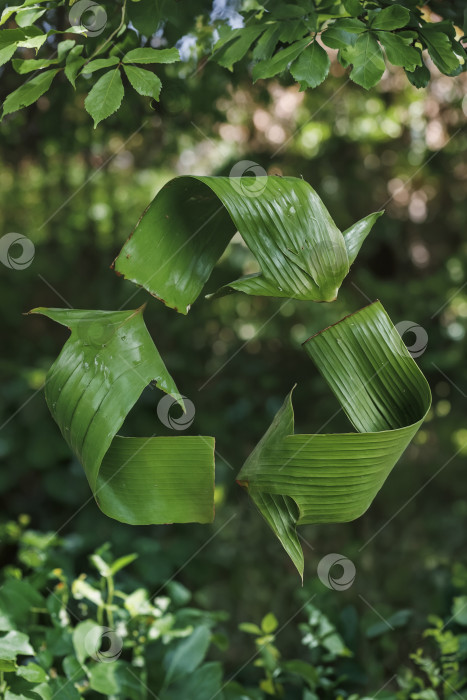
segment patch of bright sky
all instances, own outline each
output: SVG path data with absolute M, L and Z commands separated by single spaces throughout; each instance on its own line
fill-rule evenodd
M 238 11 L 240 4 L 240 0 L 213 0 L 212 10 L 210 16 L 210 22 L 213 23 L 217 20 L 223 20 L 233 29 L 242 28 L 244 25 L 244 20 L 242 16 Z M 192 57 L 196 55 L 196 46 L 197 40 L 195 36 L 191 34 L 187 34 L 176 43 L 176 47 L 179 51 L 180 55 L 182 61 L 187 61 Z M 216 29 L 213 34 L 213 43 L 217 42 L 219 35 Z

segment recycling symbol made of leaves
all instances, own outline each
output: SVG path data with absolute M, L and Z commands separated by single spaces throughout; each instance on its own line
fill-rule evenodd
M 296 527 L 301 524 L 351 521 L 364 513 L 425 418 L 432 401 L 429 386 L 392 323 L 379 300 L 308 339 L 303 345 L 336 397 L 356 431 L 342 434 L 295 434 L 292 391 L 236 477 L 243 486 L 291 558 L 302 577 L 304 562 Z M 381 212 L 371 214 L 341 233 L 318 195 L 305 180 L 289 177 L 181 177 L 169 181 L 151 202 L 113 264 L 117 273 L 137 284 L 175 310 L 187 314 L 234 234 L 238 231 L 259 264 L 260 272 L 234 281 L 216 292 L 216 296 L 240 290 L 247 294 L 333 302 L 363 242 Z M 37 308 L 32 310 L 70 328 L 71 334 L 47 375 L 45 387 L 46 402 L 62 434 L 83 467 L 97 504 L 107 516 L 132 525 L 198 522 L 207 524 L 214 519 L 214 436 L 122 437 L 116 433 L 150 381 L 184 407 L 184 402 L 145 325 L 142 307 L 131 311 L 101 311 Z

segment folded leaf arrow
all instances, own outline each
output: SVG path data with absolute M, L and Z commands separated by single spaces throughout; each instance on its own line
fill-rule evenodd
M 389 474 L 424 420 L 431 404 L 431 395 L 428 383 L 409 353 L 380 302 L 376 302 L 333 325 L 306 341 L 305 347 L 341 404 L 342 409 L 358 432 L 341 434 L 294 435 L 294 415 L 290 393 L 265 434 L 243 466 L 237 478 L 238 482 L 244 486 L 303 577 L 304 560 L 296 529 L 299 524 L 347 522 L 358 518 L 367 510 Z
M 237 229 L 259 264 L 262 272 L 232 282 L 217 293 L 223 294 L 236 290 L 250 294 L 318 301 L 333 301 L 364 240 L 381 212 L 371 214 L 341 233 L 320 198 L 310 185 L 299 178 L 271 176 L 247 177 L 205 177 L 186 176 L 173 179 L 162 188 L 145 212 L 114 263 L 116 272 L 144 288 L 167 305 L 186 314 L 208 280 L 214 266 Z
M 71 335 L 46 377 L 45 390 L 47 404 L 65 439 L 83 466 L 96 502 L 105 514 L 120 521 L 134 525 L 197 522 L 212 522 L 214 515 L 214 438 L 201 436 L 153 437 L 149 438 L 123 437 L 116 434 L 145 387 L 154 379 L 160 389 L 171 396 L 183 407 L 183 401 L 154 344 L 144 323 L 141 308 L 131 311 L 93 311 L 37 308 L 30 312 L 44 315 L 71 329 Z

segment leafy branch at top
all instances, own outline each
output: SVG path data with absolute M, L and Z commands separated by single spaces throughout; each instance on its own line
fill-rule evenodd
M 235 11 L 228 5 L 223 12 L 214 11 L 211 0 L 199 0 L 181 11 L 180 5 L 162 0 L 104 0 L 99 4 L 78 0 L 25 0 L 21 5 L 4 7 L 0 22 L 0 66 L 9 63 L 18 74 L 31 74 L 28 80 L 8 94 L 3 104 L 3 116 L 32 104 L 48 91 L 57 75 L 64 74 L 74 88 L 84 86 L 89 89 L 84 105 L 96 125 L 120 108 L 127 82 L 141 95 L 158 100 L 163 82 L 152 70 L 141 66 L 176 62 L 180 60 L 179 48 L 186 61 L 208 60 L 231 70 L 243 59 L 249 64 L 254 82 L 286 73 L 304 89 L 316 87 L 325 80 L 331 67 L 330 50 L 337 50 L 337 60 L 349 73 L 349 79 L 368 90 L 381 80 L 387 64 L 403 67 L 410 82 L 417 87 L 425 87 L 431 77 L 426 62 L 426 54 L 443 74 L 454 76 L 465 70 L 467 55 L 463 46 L 466 31 L 463 10 L 459 3 L 450 3 L 450 7 L 434 2 L 435 13 L 416 0 L 294 0 L 285 3 L 280 0 L 242 0 Z M 99 71 L 105 71 L 100 77 L 93 75 Z M 180 74 L 185 75 L 186 69 L 180 67 Z
M 382 77 L 386 66 L 384 55 L 388 63 L 403 67 L 410 82 L 417 87 L 425 87 L 431 77 L 423 58 L 423 51 L 427 50 L 436 67 L 443 73 L 453 76 L 465 70 L 467 55 L 461 43 L 462 33 L 451 20 L 429 22 L 426 13 L 415 0 L 403 0 L 396 4 L 388 0 L 349 0 L 327 1 L 299 0 L 287 4 L 275 0 L 262 4 L 254 3 L 255 8 L 248 16 L 243 28 L 233 30 L 225 25 L 220 28 L 220 37 L 214 48 L 213 59 L 229 69 L 250 52 L 254 61 L 252 79 L 270 78 L 288 69 L 303 90 L 316 87 L 327 77 L 331 63 L 325 47 L 338 50 L 337 59 L 344 68 L 351 68 L 349 79 L 367 89 L 374 87 Z

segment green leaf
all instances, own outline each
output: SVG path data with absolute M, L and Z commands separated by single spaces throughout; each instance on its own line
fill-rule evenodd
M 30 663 L 24 666 L 20 666 L 17 670 L 16 674 L 29 682 L 34 683 L 42 683 L 46 681 L 48 677 L 44 669 L 38 665 L 34 663 Z
M 406 625 L 412 616 L 412 610 L 401 610 L 388 617 L 370 626 L 366 631 L 366 637 L 369 639 L 373 639 L 385 634 L 392 632 L 396 628 L 400 628 Z
M 67 56 L 66 61 L 64 73 L 74 88 L 75 86 L 75 81 L 78 74 L 82 66 L 86 63 L 86 59 L 81 56 L 83 49 L 83 45 L 78 45 L 71 49 Z
M 87 581 L 80 577 L 73 582 L 72 587 L 72 592 L 74 597 L 79 600 L 83 598 L 92 602 L 97 606 L 103 605 L 103 600 L 101 591 L 90 585 Z
M 46 9 L 35 8 L 37 9 L 21 8 L 23 9 L 18 10 L 15 17 L 15 21 L 19 27 L 27 27 L 34 24 L 46 11 Z
M 261 625 L 262 631 L 266 634 L 272 634 L 277 628 L 279 624 L 276 617 L 272 613 L 268 613 L 262 620 Z
M 166 687 L 179 678 L 193 673 L 197 667 L 201 664 L 205 657 L 209 647 L 211 638 L 211 632 L 207 626 L 202 625 L 195 628 L 194 632 L 188 637 L 176 643 L 169 653 L 164 657 L 164 664 L 166 671 L 164 682 L 164 686 Z
M 344 240 L 349 260 L 350 265 L 353 263 L 364 241 L 372 229 L 376 221 L 383 215 L 384 211 L 380 211 L 371 214 L 357 222 L 343 232 Z
M 244 623 L 240 623 L 238 627 L 240 631 L 257 636 L 262 636 L 263 632 L 259 626 L 255 624 L 246 622 Z
M 330 60 L 326 51 L 315 41 L 303 50 L 303 51 L 290 67 L 290 71 L 294 79 L 300 83 L 300 90 L 304 90 L 307 88 L 313 88 L 322 83 L 329 73 L 330 65 Z
M 17 44 L 11 44 L 12 45 L 3 46 L 3 48 L 0 44 L 0 66 L 1 66 L 8 62 L 15 52 L 17 48 Z
M 281 28 L 278 23 L 273 22 L 259 38 L 253 51 L 253 59 L 257 61 L 270 59 L 273 53 L 278 41 Z
M 460 596 L 454 598 L 453 604 L 451 612 L 453 620 L 458 624 L 463 626 L 467 626 L 467 596 Z
M 428 25 L 424 25 L 423 29 L 418 30 L 426 45 L 430 55 L 437 68 L 442 72 L 449 75 L 457 69 L 459 65 L 459 59 L 453 50 L 451 40 L 447 34 L 433 26 Z
M 297 675 L 306 681 L 311 689 L 314 690 L 319 682 L 319 674 L 316 668 L 305 662 L 300 660 L 292 660 L 281 664 L 286 671 Z
M 359 16 L 363 11 L 364 9 L 360 1 L 361 0 L 343 0 L 343 4 L 346 11 L 351 15 L 355 17 Z
M 15 71 L 20 74 L 24 74 L 45 68 L 58 63 L 58 59 L 13 59 L 12 64 Z
M 99 554 L 92 554 L 89 558 L 92 563 L 96 568 L 101 576 L 106 577 L 111 575 L 110 567 Z
M 0 665 L 2 662 L 13 663 L 13 668 L 14 666 L 18 655 L 23 655 L 30 656 L 34 655 L 34 650 L 30 644 L 28 636 L 20 632 L 14 630 L 9 632 L 4 636 L 0 638 Z
M 48 34 L 44 33 L 37 27 L 33 25 L 33 26 L 23 28 L 26 33 L 26 38 L 18 42 L 18 47 L 22 48 L 35 49 L 36 53 L 42 45 L 46 42 Z
M 222 679 L 222 667 L 220 663 L 216 662 L 210 662 L 197 669 L 188 676 L 183 678 L 176 682 L 160 694 L 160 700 L 179 700 L 212 699 L 218 696 L 222 697 L 221 693 Z
M 417 67 L 422 66 L 422 59 L 420 51 L 410 45 L 410 39 L 404 40 L 400 35 L 387 32 L 377 32 L 378 38 L 385 50 L 388 61 L 397 66 L 404 66 L 409 71 L 413 71 Z
M 14 630 L 26 625 L 29 621 L 31 616 L 30 610 L 34 607 L 44 607 L 44 599 L 32 585 L 27 581 L 23 580 L 12 579 L 7 581 L 0 589 L 0 631 Z
M 100 642 L 102 635 L 102 626 L 90 619 L 88 619 L 81 622 L 74 628 L 72 638 L 74 648 L 78 662 L 82 664 L 96 651 L 100 649 Z
M 431 403 L 431 394 L 427 383 L 380 303 L 376 302 L 345 318 L 309 339 L 304 346 L 335 395 L 357 432 L 337 434 L 295 435 L 291 394 L 287 397 L 268 430 L 245 463 L 236 479 L 243 485 L 303 576 L 303 556 L 296 532 L 297 525 L 315 523 L 347 522 L 358 518 L 366 511 L 425 418 Z
M 119 68 L 115 69 L 107 72 L 98 80 L 89 93 L 84 102 L 86 111 L 90 114 L 94 121 L 94 129 L 102 121 L 119 109 L 124 95 L 124 89 Z
M 114 561 L 110 566 L 110 571 L 113 576 L 119 571 L 124 568 L 130 565 L 134 561 L 138 558 L 138 554 L 134 553 L 127 555 L 123 556 Z
M 119 64 L 119 58 L 116 56 L 110 56 L 110 57 L 92 60 L 84 65 L 81 71 L 81 75 L 89 75 L 101 69 L 111 67 Z
M 64 658 L 62 664 L 63 669 L 68 679 L 74 682 L 79 682 L 80 678 L 85 678 L 87 674 L 84 668 L 77 659 L 74 655 L 69 655 Z
M 72 38 L 68 40 L 63 40 L 57 44 L 57 53 L 58 61 L 61 62 L 65 57 L 68 52 L 74 47 L 76 43 Z
M 26 34 L 23 30 L 19 29 L 5 29 L 0 31 L 0 49 L 9 46 L 15 46 L 21 41 L 26 38 Z
M 34 311 L 70 328 L 71 335 L 46 377 L 45 391 L 47 404 L 65 439 L 83 466 L 96 501 L 103 512 L 110 517 L 131 524 L 143 524 L 181 522 L 212 522 L 214 514 L 214 438 L 200 436 L 154 437 L 149 438 L 121 437 L 116 434 L 144 389 L 153 379 L 162 391 L 172 396 L 184 408 L 183 401 L 144 324 L 141 308 L 131 311 L 93 311 L 39 308 Z
M 427 86 L 430 80 L 431 75 L 429 70 L 422 60 L 422 65 L 414 69 L 414 71 L 406 72 L 406 74 L 410 82 L 417 88 L 423 88 Z
M 389 31 L 406 26 L 410 18 L 410 12 L 403 6 L 396 4 L 378 11 L 370 12 L 369 15 L 371 28 L 375 30 L 389 30 Z
M 158 101 L 162 85 L 160 78 L 150 71 L 138 67 L 125 65 L 124 68 L 126 74 L 133 88 L 141 95 L 151 97 Z
M 213 57 L 218 64 L 231 70 L 233 65 L 244 57 L 252 44 L 265 30 L 265 25 L 255 25 L 233 30 L 226 27 L 223 34 L 213 48 Z
M 119 668 L 120 664 L 117 660 L 111 663 L 97 663 L 92 665 L 89 676 L 90 684 L 91 689 L 108 697 L 117 695 L 121 692 L 119 677 Z
M 25 83 L 8 95 L 3 104 L 3 113 L 2 118 L 6 115 L 14 112 L 33 103 L 48 90 L 58 70 L 48 70 L 34 77 Z
M 332 25 L 321 34 L 321 39 L 324 44 L 330 48 L 341 50 L 345 50 L 355 45 L 357 38 L 357 34 L 346 31 L 335 27 Z
M 319 301 L 332 301 L 349 270 L 349 260 L 344 239 L 318 195 L 306 182 L 299 178 L 264 176 L 252 177 L 182 177 L 174 179 L 163 187 L 143 215 L 115 261 L 116 272 L 142 286 L 168 306 L 186 314 L 200 293 L 217 262 L 237 229 L 262 268 L 260 273 L 242 278 L 218 290 L 221 295 L 233 290 L 256 295 Z M 239 164 L 246 175 L 249 166 L 260 167 L 247 161 Z
M 53 679 L 50 683 L 50 687 L 52 691 L 52 696 L 51 700 L 78 700 L 82 697 L 72 682 L 65 678 L 59 676 Z
M 156 33 L 159 26 L 166 16 L 167 11 L 165 7 L 167 0 L 146 0 L 143 2 L 139 1 L 130 3 L 127 7 L 128 15 L 134 27 L 142 34 L 146 36 L 151 36 Z
M 371 88 L 379 82 L 385 70 L 385 62 L 379 45 L 375 37 L 370 33 L 366 33 L 359 36 L 351 53 L 351 60 L 353 67 L 349 77 L 356 83 L 367 89 Z
M 143 64 L 166 64 L 176 62 L 180 60 L 179 50 L 175 48 L 165 49 L 141 48 L 136 48 L 126 53 L 122 60 L 123 63 L 128 64 L 134 63 Z
M 255 82 L 259 79 L 263 79 L 272 77 L 285 70 L 289 64 L 297 58 L 311 41 L 309 36 L 296 42 L 274 54 L 269 60 L 261 61 L 255 65 L 252 72 L 253 80 Z
M 347 33 L 354 33 L 358 34 L 362 33 L 368 29 L 367 25 L 363 22 L 357 19 L 353 18 L 342 18 L 338 19 L 331 25 L 333 29 L 346 32 Z

